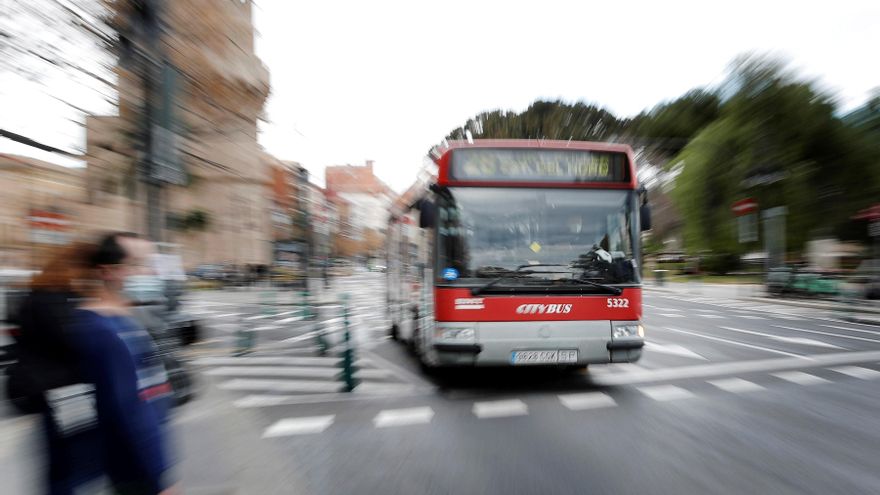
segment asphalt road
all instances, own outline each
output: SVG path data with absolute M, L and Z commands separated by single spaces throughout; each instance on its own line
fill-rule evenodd
M 355 341 L 362 384 L 351 395 L 341 392 L 338 358 L 317 356 L 311 327 L 283 306 L 238 311 L 230 307 L 255 296 L 203 293 L 194 298 L 189 307 L 202 313 L 214 342 L 195 350 L 205 386 L 218 393 L 212 397 L 248 418 L 236 433 L 265 448 L 265 463 L 297 473 L 296 480 L 285 479 L 260 492 L 337 494 L 496 493 L 792 493 L 880 493 L 880 327 L 844 322 L 828 312 L 703 296 L 689 292 L 645 291 L 645 322 L 649 343 L 639 364 L 592 366 L 586 374 L 527 369 L 467 370 L 427 378 L 400 344 L 386 340 L 381 274 L 363 274 L 337 282 L 339 291 L 352 293 L 350 327 Z M 240 359 L 228 355 L 242 324 L 263 328 L 255 351 Z M 220 454 L 230 466 L 239 454 L 233 449 Z
M 185 493 L 201 495 L 237 493 L 330 494 L 692 493 L 880 493 L 880 327 L 847 322 L 827 311 L 745 301 L 717 291 L 647 289 L 643 300 L 648 343 L 640 363 L 593 366 L 585 373 L 524 369 L 476 369 L 426 377 L 402 345 L 387 339 L 382 274 L 362 273 L 335 281 L 332 289 L 318 295 L 324 324 L 319 327 L 305 319 L 296 294 L 250 289 L 192 293 L 185 307 L 204 321 L 205 339 L 189 351 L 197 372 L 200 397 L 175 413 L 177 453 L 183 454 L 179 468 Z M 0 453 L 5 493 L 36 493 L 41 463 L 38 425 L 35 417 L 16 417 L 0 402 Z M 353 393 L 346 393 L 338 355 L 344 329 L 349 328 L 360 382 Z M 330 352 L 320 357 L 317 330 L 325 331 Z M 245 355 L 235 355 L 241 346 L 251 347 Z

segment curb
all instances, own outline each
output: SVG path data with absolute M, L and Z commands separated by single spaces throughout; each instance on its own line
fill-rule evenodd
M 738 298 L 738 299 L 756 302 L 787 305 L 807 308 L 846 312 L 870 314 L 876 314 L 880 315 L 880 308 L 856 308 L 849 305 L 835 303 L 800 301 L 782 299 L 755 297 L 747 297 Z

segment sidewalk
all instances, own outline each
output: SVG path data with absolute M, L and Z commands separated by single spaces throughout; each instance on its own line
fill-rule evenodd
M 302 473 L 288 456 L 278 450 L 275 443 L 262 441 L 260 423 L 254 416 L 258 412 L 233 407 L 231 397 L 213 387 L 206 387 L 195 401 L 176 410 L 172 417 L 172 434 L 179 461 L 175 469 L 183 491 L 188 495 L 303 494 L 315 493 Z M 3 481 L 3 493 L 26 495 L 43 493 L 45 454 L 42 432 L 37 415 L 15 415 L 4 399 L 0 404 L 0 477 Z

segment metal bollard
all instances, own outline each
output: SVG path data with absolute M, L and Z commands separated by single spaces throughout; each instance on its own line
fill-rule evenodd
M 253 347 L 253 343 L 254 339 L 253 332 L 248 330 L 243 323 L 242 317 L 239 315 L 239 322 L 237 332 L 237 346 L 233 353 L 233 356 L 241 356 L 247 354 Z
M 348 297 L 345 293 L 342 298 L 344 331 L 344 349 L 342 352 L 342 377 L 345 387 L 345 392 L 352 392 L 359 382 L 354 375 L 356 371 L 354 364 L 355 356 L 351 339 L 348 306 Z

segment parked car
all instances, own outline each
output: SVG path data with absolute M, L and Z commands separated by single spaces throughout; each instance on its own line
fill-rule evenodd
M 201 280 L 210 281 L 218 281 L 223 279 L 223 271 L 221 265 L 211 264 L 202 264 L 199 265 L 189 273 L 193 277 Z

